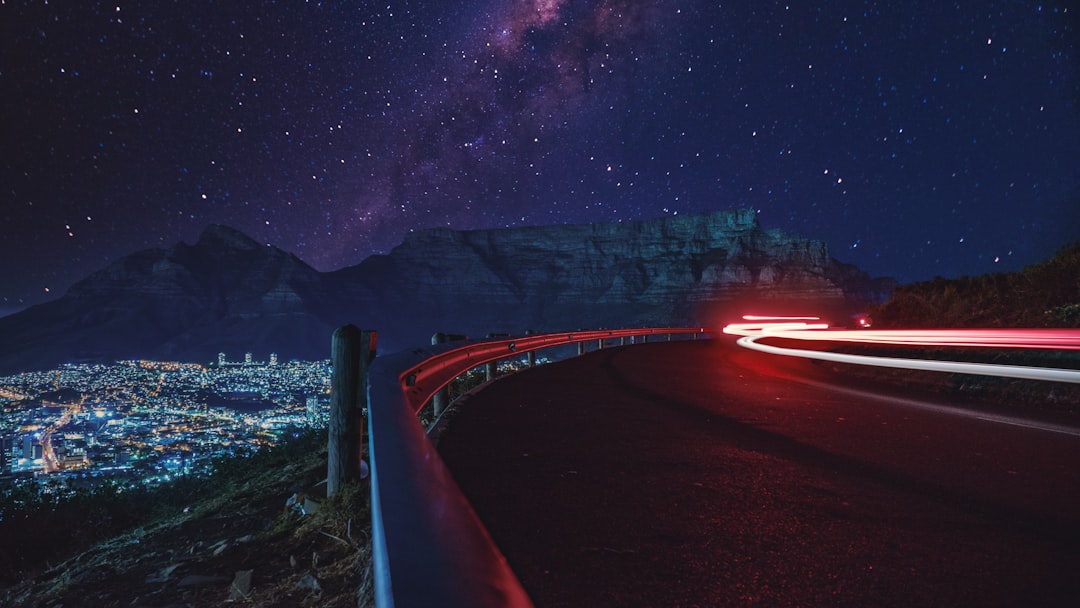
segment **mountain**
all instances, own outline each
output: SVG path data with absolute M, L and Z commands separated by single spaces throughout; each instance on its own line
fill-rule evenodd
M 751 303 L 775 309 L 794 303 L 800 312 L 827 310 L 836 315 L 884 298 L 893 284 L 887 279 L 873 280 L 854 267 L 833 261 L 822 242 L 762 229 L 751 209 L 632 222 L 464 231 L 437 229 L 414 232 L 387 255 L 373 256 L 355 266 L 321 274 L 292 255 L 219 225 L 208 228 L 195 244 L 139 252 L 122 259 L 73 286 L 61 299 L 0 319 L 0 373 L 53 366 L 64 361 L 146 357 L 209 361 L 219 352 L 278 353 L 281 358 L 326 358 L 333 328 L 348 322 L 380 331 L 380 350 L 387 352 L 427 342 L 436 331 L 482 336 L 488 332 L 557 331 L 570 329 L 648 325 L 716 325 Z
M 831 260 L 823 242 L 762 230 L 752 209 L 633 222 L 467 231 L 436 229 L 414 232 L 386 256 L 374 256 L 332 275 L 349 299 L 373 314 L 371 328 L 390 328 L 413 345 L 438 330 L 477 335 L 493 331 L 552 330 L 643 325 L 714 324 L 734 309 L 751 301 L 775 310 L 788 301 L 797 301 L 802 309 L 817 306 L 835 310 L 881 299 L 892 283 L 872 280 L 856 268 Z
M 247 351 L 269 353 L 277 348 L 300 355 L 327 350 L 334 323 L 322 317 L 323 303 L 334 299 L 324 292 L 323 275 L 290 254 L 261 244 L 228 227 L 210 226 L 193 246 L 181 243 L 171 248 L 141 251 L 120 259 L 73 286 L 61 299 L 33 307 L 0 320 L 0 373 L 45 368 L 67 361 L 106 361 L 137 358 L 212 360 L 222 351 L 238 354 Z

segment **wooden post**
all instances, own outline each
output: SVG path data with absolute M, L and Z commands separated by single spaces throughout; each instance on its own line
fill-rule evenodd
M 362 331 L 352 324 L 338 328 L 333 334 L 331 359 L 333 368 L 328 438 L 328 458 L 327 495 L 332 496 L 348 482 L 361 479 L 363 440 L 363 410 L 367 407 L 368 379 L 368 368 L 376 353 L 376 332 L 367 330 Z

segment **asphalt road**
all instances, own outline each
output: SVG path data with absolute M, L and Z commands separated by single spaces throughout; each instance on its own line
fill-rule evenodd
M 749 352 L 724 340 L 649 344 L 607 350 L 522 372 L 488 386 L 455 413 L 438 449 L 537 606 L 1080 606 L 1080 435 L 1042 430 L 921 407 L 923 402 L 901 392 L 881 399 L 862 388 L 835 390 L 829 384 L 850 384 L 823 366 Z

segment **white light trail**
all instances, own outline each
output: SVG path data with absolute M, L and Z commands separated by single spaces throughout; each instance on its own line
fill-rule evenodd
M 772 354 L 872 366 L 1074 383 L 1080 383 L 1080 370 L 1038 367 L 870 356 L 778 347 L 757 343 L 762 338 L 780 338 L 813 341 L 926 346 L 951 346 L 993 348 L 1080 350 L 1080 330 L 1046 329 L 882 330 L 827 330 L 827 324 L 810 322 L 819 319 L 803 317 L 764 317 L 747 315 L 744 320 L 754 322 L 731 324 L 724 328 L 724 333 L 742 336 L 737 342 L 740 346 Z

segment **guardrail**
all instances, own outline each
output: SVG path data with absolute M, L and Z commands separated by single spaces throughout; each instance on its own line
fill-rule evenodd
M 529 606 L 533 604 L 435 450 L 416 414 L 442 389 L 461 374 L 484 364 L 557 346 L 579 344 L 578 354 L 584 353 L 584 345 L 592 341 L 603 347 L 605 341 L 680 335 L 706 335 L 704 328 L 648 328 L 644 329 L 598 330 L 534 335 L 442 344 L 375 358 L 370 368 L 367 389 L 373 550 L 376 605 L 383 607 L 481 607 Z

